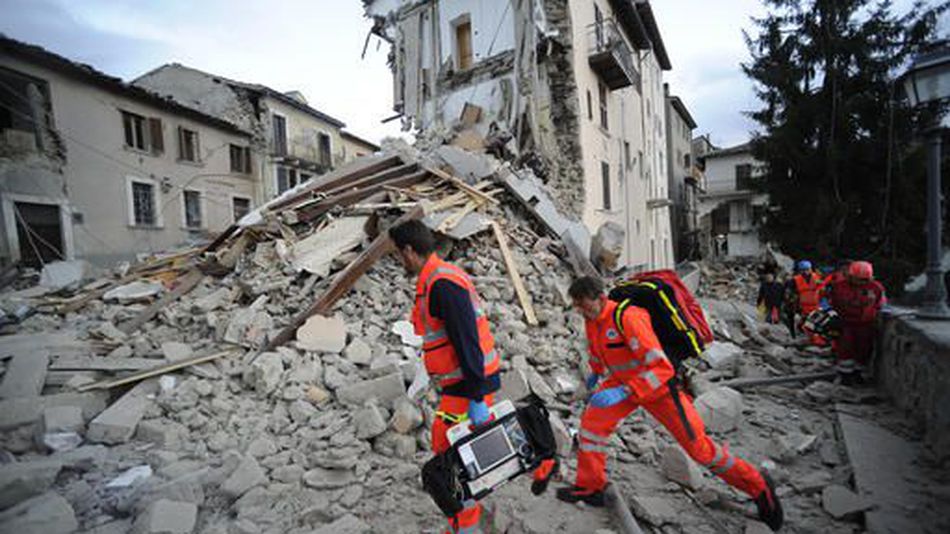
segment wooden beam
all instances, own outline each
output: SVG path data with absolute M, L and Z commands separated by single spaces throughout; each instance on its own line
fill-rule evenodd
M 78 387 L 77 390 L 81 392 L 97 389 L 107 389 L 136 382 L 156 376 L 191 366 L 209 362 L 228 355 L 237 353 L 233 350 L 229 350 L 202 356 L 198 356 L 161 365 L 146 369 L 128 376 L 120 378 L 96 382 Z
M 179 278 L 179 284 L 175 289 L 170 292 L 166 293 L 160 298 L 149 306 L 133 319 L 119 326 L 118 329 L 128 334 L 133 332 L 150 320 L 168 305 L 177 300 L 197 286 L 204 277 L 204 274 L 197 270 L 192 270 Z
M 386 184 L 401 187 L 412 185 L 421 181 L 429 175 L 428 171 L 423 170 L 404 176 L 400 176 L 389 180 L 383 184 L 378 184 L 368 187 L 344 192 L 333 197 L 323 199 L 298 211 L 298 221 L 303 222 L 308 222 L 321 216 L 335 206 L 341 206 L 346 207 L 361 201 L 376 193 L 383 191 Z
M 349 182 L 340 186 L 324 191 L 328 198 L 355 189 L 359 189 L 379 185 L 377 184 L 387 183 L 390 179 L 409 174 L 419 170 L 419 166 L 414 163 L 393 167 L 372 175 L 355 181 Z
M 499 204 L 499 201 L 468 184 L 459 178 L 433 166 L 425 166 L 424 168 L 437 177 L 451 183 L 458 188 L 463 190 L 472 196 L 495 205 Z
M 344 185 L 348 183 L 380 172 L 384 170 L 402 164 L 400 156 L 391 156 L 374 163 L 353 170 L 349 172 L 327 175 L 320 177 L 306 190 L 266 207 L 268 212 L 277 212 L 311 198 L 317 193 L 324 192 Z
M 236 224 L 231 224 L 227 229 L 222 232 L 208 245 L 207 245 L 203 251 L 205 253 L 210 252 L 214 252 L 219 247 L 232 235 L 241 227 Z
M 127 371 L 138 371 L 152 367 L 157 361 L 153 359 L 130 357 L 125 358 L 88 356 L 61 356 L 52 360 L 49 366 L 49 370 L 62 371 L 108 371 L 112 372 Z
M 387 233 L 383 232 L 379 234 L 367 248 L 352 262 L 345 268 L 338 272 L 324 293 L 308 308 L 294 317 L 288 325 L 259 352 L 268 352 L 289 341 L 296 335 L 296 330 L 310 317 L 316 314 L 328 314 L 333 306 L 373 264 L 386 254 L 391 251 L 392 243 Z M 403 215 L 393 223 L 394 226 L 413 219 L 417 219 L 423 217 L 423 210 L 419 205 Z M 257 353 L 250 360 L 256 359 Z
M 504 260 L 508 270 L 516 293 L 525 315 L 526 322 L 530 325 L 537 326 L 538 322 L 530 297 L 524 286 L 512 254 L 508 246 L 507 239 L 503 231 L 495 220 L 491 224 L 497 240 Z

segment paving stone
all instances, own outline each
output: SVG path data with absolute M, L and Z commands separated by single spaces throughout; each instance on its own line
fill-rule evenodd
M 24 501 L 0 513 L 0 532 L 22 534 L 67 534 L 77 531 L 78 525 L 73 508 L 65 498 L 53 492 L 48 492 Z
M 326 317 L 318 314 L 311 317 L 298 329 L 296 334 L 298 347 L 303 350 L 318 352 L 340 353 L 344 348 L 346 343 L 346 325 L 342 318 L 336 316 Z
M 111 444 L 117 444 L 126 442 L 131 439 L 150 402 L 148 396 L 157 390 L 157 380 L 147 380 L 135 386 L 90 422 L 86 436 L 90 441 Z
M 57 460 L 38 460 L 36 461 L 0 464 L 0 509 L 5 509 L 27 499 L 43 493 L 53 484 L 57 476 L 63 467 L 63 463 Z
M 15 355 L 8 363 L 0 387 L 0 398 L 12 398 L 35 397 L 40 395 L 46 380 L 47 370 L 49 363 L 49 352 L 45 350 L 36 350 Z
M 371 398 L 375 398 L 381 403 L 389 403 L 406 394 L 405 384 L 401 373 L 399 372 L 341 387 L 336 390 L 336 394 L 339 401 L 346 404 L 353 404 L 362 405 Z
M 194 531 L 197 519 L 197 507 L 194 503 L 174 501 L 166 499 L 161 499 L 150 504 L 146 510 L 136 518 L 132 529 L 133 534 L 189 534 Z
M 741 393 L 728 387 L 718 387 L 697 397 L 694 404 L 697 411 L 703 420 L 707 429 L 713 432 L 727 432 L 737 427 L 741 417 L 743 403 Z
M 255 459 L 250 456 L 245 456 L 241 461 L 237 467 L 231 474 L 221 485 L 220 490 L 226 495 L 232 498 L 238 498 L 252 488 L 266 483 L 267 479 L 266 475 Z
M 850 490 L 840 485 L 828 485 L 822 491 L 822 506 L 826 512 L 836 519 L 844 519 L 851 518 L 863 511 L 871 507 L 872 503 L 856 494 Z
M 668 479 L 681 485 L 694 490 L 700 487 L 703 481 L 702 475 L 697 464 L 677 445 L 670 445 L 663 450 L 661 460 L 662 471 Z
M 350 361 L 359 365 L 369 365 L 372 360 L 372 349 L 361 338 L 356 338 L 348 345 L 344 351 L 344 356 Z

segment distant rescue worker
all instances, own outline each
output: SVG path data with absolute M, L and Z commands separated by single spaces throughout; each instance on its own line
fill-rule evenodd
M 674 367 L 663 351 L 652 326 L 650 316 L 644 308 L 632 305 L 623 308 L 619 317 L 615 317 L 618 303 L 607 298 L 601 281 L 590 276 L 575 280 L 568 290 L 575 309 L 584 317 L 590 357 L 589 362 L 592 372 L 587 381 L 589 390 L 593 392 L 581 418 L 576 480 L 574 486 L 559 488 L 556 496 L 565 503 L 582 501 L 593 506 L 604 506 L 604 490 L 607 483 L 606 452 L 612 434 L 625 417 L 641 406 L 667 429 L 691 457 L 728 483 L 754 499 L 761 519 L 774 530 L 779 529 L 783 521 L 782 509 L 770 478 L 713 441 L 706 435 L 703 421 L 696 411 L 691 398 L 679 388 L 675 390 L 682 408 L 681 414 L 668 384 L 675 374 Z
M 793 276 L 793 282 L 797 296 L 800 318 L 798 324 L 800 330 L 809 314 L 819 309 L 822 291 L 824 287 L 824 280 L 818 274 L 813 271 L 811 262 L 807 260 L 801 260 L 796 266 L 797 273 Z M 825 339 L 815 333 L 809 333 L 811 343 L 818 346 L 826 345 Z
M 776 281 L 774 272 L 766 272 L 760 286 L 757 299 L 757 307 L 764 309 L 765 321 L 772 324 L 778 324 L 780 321 L 780 311 L 784 296 L 785 288 L 781 282 Z
M 841 333 L 835 344 L 835 352 L 842 377 L 845 382 L 857 381 L 860 377 L 860 372 L 867 364 L 873 351 L 876 334 L 876 319 L 881 308 L 886 302 L 885 288 L 873 278 L 873 266 L 867 261 L 854 261 L 848 267 L 846 277 L 837 277 L 831 285 L 829 295 L 830 304 L 840 317 L 841 323 Z

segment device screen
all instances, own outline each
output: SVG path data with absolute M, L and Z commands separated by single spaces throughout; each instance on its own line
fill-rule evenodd
M 481 472 L 484 472 L 493 467 L 498 463 L 511 455 L 513 451 L 508 440 L 503 427 L 499 427 L 474 440 L 470 444 Z

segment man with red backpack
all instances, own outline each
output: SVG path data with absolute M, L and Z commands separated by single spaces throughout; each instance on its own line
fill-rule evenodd
M 584 502 L 593 506 L 604 506 L 604 489 L 607 483 L 606 454 L 611 435 L 624 418 L 641 406 L 666 428 L 690 456 L 726 482 L 752 497 L 756 502 L 760 518 L 775 531 L 783 524 L 782 508 L 769 477 L 706 436 L 703 422 L 686 393 L 669 385 L 676 372 L 654 330 L 650 314 L 645 308 L 608 299 L 600 279 L 584 277 L 574 281 L 569 290 L 574 306 L 585 319 L 592 374 L 587 381 L 592 394 L 581 418 L 577 471 L 575 485 L 558 489 L 557 497 L 564 502 Z M 678 313 L 684 307 L 678 306 L 676 321 L 682 324 L 686 319 Z M 660 300 L 669 300 L 669 293 L 659 295 Z M 695 334 L 690 342 L 699 342 Z
M 838 368 L 844 382 L 848 383 L 857 381 L 861 368 L 867 364 L 873 350 L 876 333 L 876 318 L 886 299 L 884 287 L 873 276 L 873 267 L 869 262 L 857 261 L 848 264 L 846 276 L 839 276 L 833 280 L 828 293 L 830 303 L 841 319 L 841 333 L 834 346 L 838 364 Z

